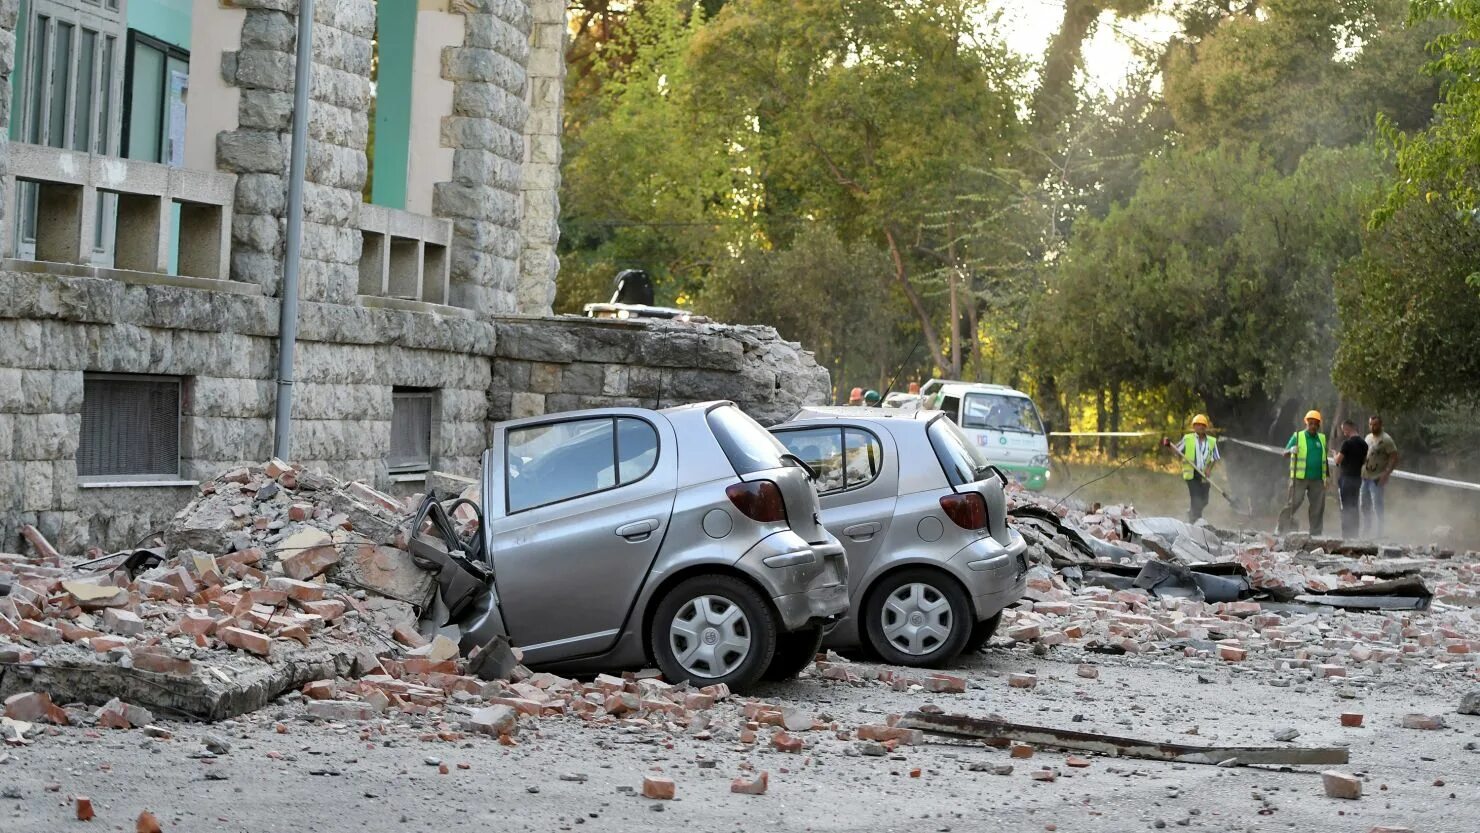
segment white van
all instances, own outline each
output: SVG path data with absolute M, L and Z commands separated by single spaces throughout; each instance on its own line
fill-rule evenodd
M 970 437 L 991 462 L 1029 489 L 1037 491 L 1046 488 L 1050 475 L 1047 433 L 1035 404 L 1026 393 L 1001 385 L 933 379 L 923 385 L 920 392 L 920 409 L 942 410 Z

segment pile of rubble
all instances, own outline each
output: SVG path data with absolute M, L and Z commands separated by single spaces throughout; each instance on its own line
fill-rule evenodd
M 1194 526 L 1172 518 L 1139 518 L 1132 507 L 1087 507 L 1053 504 L 1019 490 L 1012 495 L 1014 525 L 1032 542 L 1035 564 L 1030 571 L 1025 601 L 1004 612 L 998 635 L 1041 651 L 1060 644 L 1102 654 L 1159 654 L 1267 666 L 1275 672 L 1271 683 L 1280 686 L 1312 679 L 1341 679 L 1375 669 L 1420 666 L 1432 671 L 1451 670 L 1480 680 L 1480 554 L 1313 538 L 1308 535 L 1217 530 L 1202 522 Z
M 459 651 L 454 641 L 419 622 L 436 594 L 435 576 L 417 565 L 407 546 L 407 520 L 415 501 L 402 502 L 359 483 L 347 483 L 274 460 L 263 466 L 241 467 L 205 484 L 162 534 L 162 546 L 101 556 L 70 566 L 34 528 L 24 531 L 36 552 L 30 556 L 0 554 L 0 695 L 45 691 L 57 702 L 103 704 L 113 700 L 171 714 L 214 720 L 258 709 L 282 693 L 318 679 L 376 674 L 394 679 L 413 677 L 399 693 L 420 693 L 428 678 L 455 674 Z M 56 714 L 39 707 L 27 707 L 27 714 Z M 139 723 L 125 714 L 116 720 Z

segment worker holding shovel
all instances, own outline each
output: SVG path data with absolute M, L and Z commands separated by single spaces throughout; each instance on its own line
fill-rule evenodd
M 1174 449 L 1182 459 L 1182 476 L 1188 487 L 1190 503 L 1188 523 L 1196 523 L 1201 517 L 1209 501 L 1211 484 L 1210 478 L 1213 467 L 1221 459 L 1216 438 L 1209 436 L 1210 421 L 1205 414 L 1197 414 L 1192 421 L 1192 432 L 1188 433 L 1175 445 L 1164 437 L 1162 442 L 1164 446 Z

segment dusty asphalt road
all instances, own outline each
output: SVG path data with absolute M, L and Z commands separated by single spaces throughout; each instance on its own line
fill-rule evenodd
M 1023 722 L 1187 742 L 1267 745 L 1281 728 L 1301 731 L 1293 745 L 1350 744 L 1352 772 L 1366 777 L 1366 795 L 1356 802 L 1326 798 L 1316 770 L 1228 769 L 1092 756 L 1088 769 L 1068 769 L 1063 753 L 1039 751 L 1006 776 L 968 770 L 971 762 L 1009 763 L 1007 752 L 976 745 L 933 742 L 889 757 L 861 757 L 829 731 L 802 732 L 810 747 L 800 755 L 768 749 L 737 744 L 738 710 L 718 707 L 712 741 L 656 730 L 587 727 L 571 717 L 525 722 L 513 748 L 481 736 L 455 742 L 418 740 L 434 723 L 425 717 L 344 726 L 309 722 L 290 700 L 234 722 L 207 726 L 160 720 L 175 737 L 156 741 L 139 730 L 88 732 L 75 726 L 38 739 L 32 746 L 0 751 L 0 832 L 39 833 L 93 828 L 130 831 L 141 809 L 153 810 L 167 831 L 551 831 L 555 830 L 830 831 L 1122 831 L 1191 829 L 1209 831 L 1368 831 L 1375 826 L 1408 827 L 1420 833 L 1480 832 L 1480 718 L 1454 714 L 1462 692 L 1477 686 L 1455 670 L 1392 672 L 1351 680 L 1316 680 L 1279 688 L 1255 668 L 1172 657 L 1087 657 L 1075 649 L 1037 658 L 1026 648 L 992 648 L 957 667 L 972 683 L 965 695 L 896 692 L 874 682 L 854 687 L 812 676 L 755 692 L 768 701 L 825 715 L 848 729 L 933 702 L 949 712 L 999 715 Z M 747 763 L 770 773 L 770 791 L 760 797 L 731 794 L 729 784 Z M 637 795 L 644 774 L 661 774 L 677 780 L 677 801 L 652 801 Z M 1400 716 L 1411 711 L 1445 715 L 1447 729 L 1426 731 L 1399 728 Z M 90 824 L 76 821 L 70 799 L 88 795 L 98 814 Z M 230 753 L 211 758 L 200 741 L 208 732 L 230 740 Z M 1037 689 L 1009 689 L 1006 673 L 1036 671 Z M 1365 713 L 1365 728 L 1342 728 L 1336 716 L 1344 710 Z M 1101 666 L 1099 680 L 1079 679 L 1074 668 L 1083 659 Z M 1056 782 L 1033 781 L 1028 773 L 1047 765 L 1060 769 Z

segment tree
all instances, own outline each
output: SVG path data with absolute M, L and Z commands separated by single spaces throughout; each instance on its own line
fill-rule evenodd
M 764 229 L 773 218 L 802 215 L 830 225 L 844 241 L 873 240 L 890 255 L 894 284 L 910 305 L 936 366 L 946 370 L 936 310 L 915 282 L 924 249 L 941 248 L 944 241 L 930 239 L 929 217 L 952 206 L 956 197 L 973 191 L 970 172 L 995 169 L 1014 147 L 1020 130 L 1015 86 L 1022 67 L 1001 44 L 979 39 L 975 3 L 964 0 L 920 4 L 909 0 L 801 0 L 791 3 L 733 0 L 695 38 L 688 68 L 716 119 L 724 125 L 738 165 L 755 176 L 756 189 L 736 196 L 749 201 Z M 770 225 L 771 239 L 783 237 Z
M 1343 330 L 1334 373 L 1340 387 L 1371 406 L 1387 409 L 1415 408 L 1458 398 L 1480 396 L 1480 350 L 1476 350 L 1476 333 L 1480 331 L 1480 298 L 1465 281 L 1480 262 L 1480 226 L 1457 215 L 1454 207 L 1437 198 L 1433 203 L 1414 199 L 1396 211 L 1383 226 L 1367 233 L 1362 256 L 1342 273 L 1337 295 Z
M 1047 291 L 1033 310 L 1039 359 L 1086 389 L 1106 389 L 1124 383 L 1143 388 L 1166 385 L 1189 391 L 1206 403 L 1216 423 L 1238 428 L 1244 436 L 1267 436 L 1296 379 L 1301 396 L 1308 396 L 1311 383 L 1326 376 L 1333 343 L 1333 273 L 1358 250 L 1359 220 L 1377 173 L 1375 155 L 1364 149 L 1311 152 L 1290 175 L 1281 175 L 1256 147 L 1228 144 L 1204 151 L 1180 150 L 1147 164 L 1135 196 L 1102 219 L 1081 222 Z
M 698 312 L 733 323 L 765 322 L 775 327 L 784 338 L 804 343 L 830 371 L 836 387 L 867 383 L 871 386 L 885 383 L 902 356 L 901 344 L 909 340 L 910 319 L 886 279 L 892 268 L 887 256 L 869 244 L 846 246 L 826 227 L 813 223 L 795 234 L 789 249 L 773 249 L 756 242 L 718 264 L 693 304 Z

